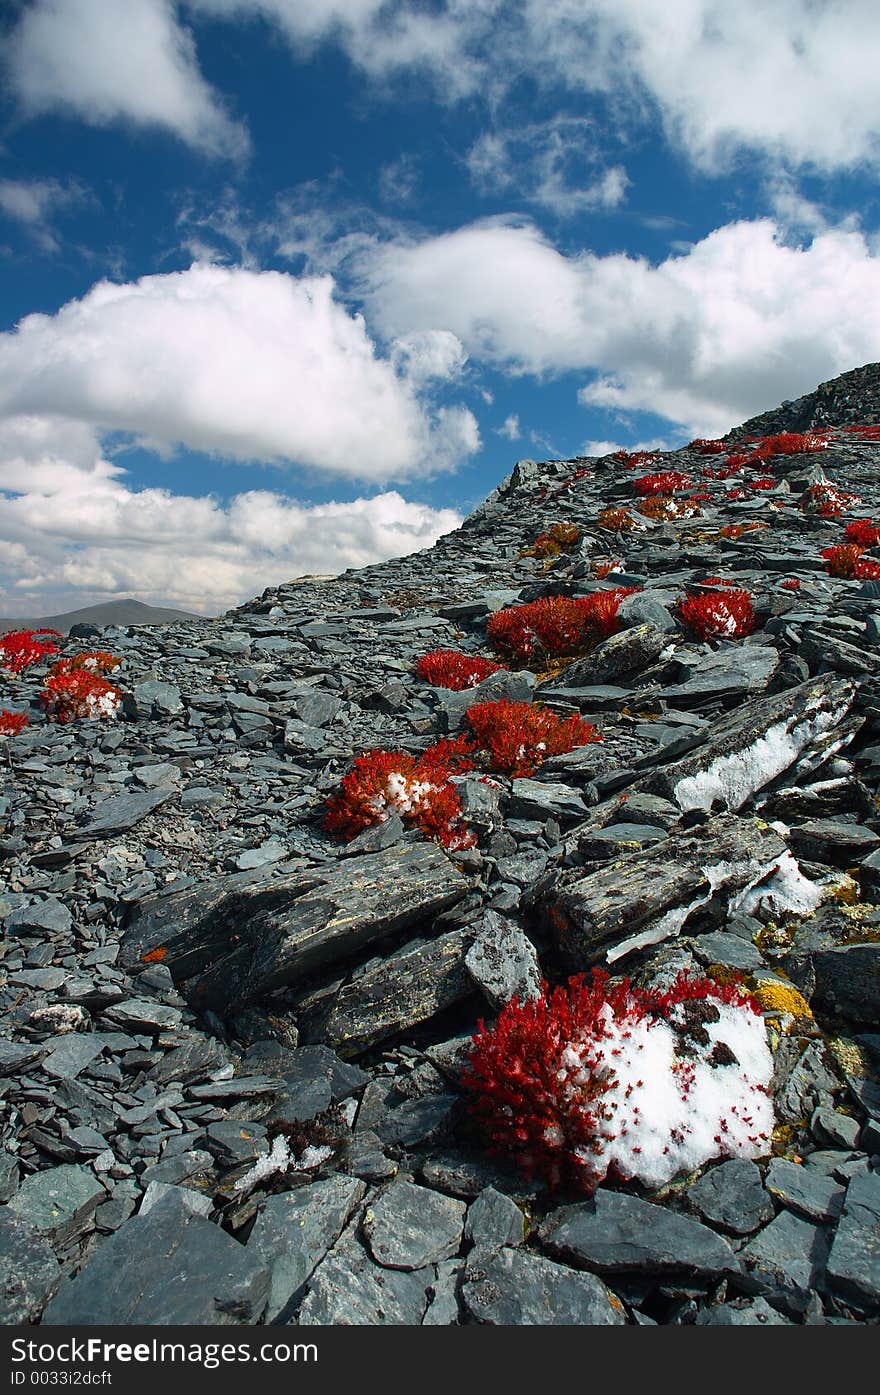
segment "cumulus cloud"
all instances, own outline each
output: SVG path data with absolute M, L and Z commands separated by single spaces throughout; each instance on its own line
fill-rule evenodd
M 458 513 L 408 501 L 395 490 L 347 501 L 308 505 L 277 493 L 257 489 L 237 495 L 225 506 L 213 498 L 173 494 L 163 489 L 131 490 L 120 467 L 102 456 L 95 434 L 80 423 L 31 416 L 10 419 L 0 427 L 0 614 L 54 613 L 96 600 L 130 595 L 214 614 L 255 594 L 269 585 L 307 573 L 333 573 L 426 548 L 461 521 Z
M 520 440 L 521 434 L 520 422 L 518 414 L 510 414 L 505 419 L 501 426 L 496 429 L 496 434 L 512 441 Z
M 880 357 L 880 253 L 862 233 L 850 227 L 824 230 L 802 245 L 789 245 L 774 219 L 730 223 L 658 265 L 625 254 L 564 256 L 530 223 L 503 218 L 483 221 L 446 234 L 373 249 L 360 268 L 372 320 L 390 337 L 438 327 L 453 332 L 473 358 L 513 373 L 543 375 L 588 369 L 597 376 L 580 391 L 583 404 L 660 413 L 695 434 L 713 434 L 845 370 Z
M 228 19 L 258 16 L 279 28 L 296 51 L 322 40 L 336 42 L 365 73 L 384 79 L 403 69 L 419 69 L 433 78 L 436 95 L 445 101 L 487 92 L 496 106 L 524 74 L 553 91 L 598 93 L 609 100 L 618 119 L 644 119 L 658 113 L 670 137 L 700 166 L 713 170 L 729 164 L 740 150 L 749 150 L 793 166 L 810 165 L 827 171 L 877 161 L 880 102 L 875 56 L 880 46 L 880 11 L 873 0 L 848 0 L 845 7 L 827 0 L 695 0 L 533 0 L 449 0 L 441 7 L 413 6 L 409 0 L 190 0 L 191 11 Z
M 126 285 L 102 282 L 52 315 L 32 314 L 0 339 L 0 415 L 62 416 L 100 429 L 127 432 L 157 448 L 185 446 L 230 458 L 306 465 L 327 473 L 379 482 L 451 468 L 480 445 L 477 424 L 467 407 L 433 408 L 418 392 L 425 380 L 452 375 L 464 360 L 461 346 L 443 326 L 409 337 L 398 348 L 397 363 L 378 355 L 361 316 L 351 314 L 335 299 L 333 279 L 197 265 L 185 272 L 146 277 Z
M 201 75 L 192 34 L 178 22 L 173 0 L 88 0 L 34 0 L 24 12 L 8 43 L 6 59 L 11 88 L 26 116 L 61 111 L 96 127 L 123 121 L 139 126 L 164 128 L 204 154 L 239 158 L 247 153 L 249 143 L 245 128 L 230 118 L 220 98 Z

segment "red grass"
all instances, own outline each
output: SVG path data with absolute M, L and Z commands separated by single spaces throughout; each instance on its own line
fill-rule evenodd
M 517 778 L 530 776 L 546 758 L 601 740 L 596 728 L 576 715 L 563 719 L 541 705 L 504 700 L 474 705 L 467 711 L 466 720 L 476 745 L 487 752 L 490 770 Z
M 488 640 L 497 651 L 523 662 L 529 662 L 535 654 L 551 658 L 559 658 L 575 654 L 619 629 L 618 610 L 621 600 L 637 588 L 616 588 L 585 597 L 573 598 L 555 596 L 503 609 L 490 616 L 487 627 Z
M 858 519 L 850 522 L 846 525 L 845 534 L 847 541 L 864 548 L 869 548 L 877 545 L 880 540 L 880 527 L 869 519 Z
M 826 571 L 831 576 L 846 579 L 875 580 L 880 578 L 880 563 L 862 557 L 862 548 L 855 544 L 831 546 L 823 550 L 821 555 L 826 560 Z
M 676 471 L 666 471 L 643 476 L 633 482 L 633 487 L 636 493 L 641 497 L 660 495 L 669 495 L 679 490 L 690 488 L 693 483 L 689 475 Z
M 59 647 L 50 640 L 44 640 L 37 636 L 53 636 L 62 637 L 56 629 L 11 631 L 0 637 L 0 665 L 14 673 L 19 673 L 37 662 L 45 656 L 59 652 Z
M 474 655 L 467 655 L 455 650 L 439 649 L 421 656 L 415 666 L 416 675 L 433 686 L 456 691 L 473 688 L 501 667 L 497 662 Z
M 730 588 L 719 594 L 703 594 L 687 596 L 679 603 L 678 612 L 681 619 L 699 639 L 716 638 L 740 638 L 753 632 L 756 622 L 750 593 L 742 589 Z
M 15 735 L 29 725 L 29 719 L 25 713 L 13 713 L 3 709 L 0 713 L 0 736 Z

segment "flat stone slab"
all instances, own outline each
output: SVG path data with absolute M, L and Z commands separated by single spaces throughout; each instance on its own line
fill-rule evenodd
M 66 836 L 74 841 L 113 837 L 125 833 L 171 799 L 177 796 L 178 790 L 173 787 L 162 787 L 149 791 L 120 794 L 100 802 L 92 816 L 87 822 L 69 831 Z
M 819 1221 L 835 1220 L 840 1216 L 843 1206 L 845 1189 L 831 1176 L 824 1175 L 816 1169 L 810 1169 L 781 1158 L 773 1158 L 770 1164 L 765 1181 L 766 1190 L 784 1206 L 810 1220 Z
M 196 1006 L 222 1012 L 248 1002 L 342 958 L 356 954 L 373 940 L 397 933 L 454 905 L 468 891 L 468 883 L 454 863 L 433 843 L 415 842 L 344 860 L 313 872 L 242 882 L 225 880 L 189 888 L 175 895 L 148 898 L 135 908 L 124 936 L 120 962 L 123 967 L 156 960 L 168 966 L 181 992 Z
M 236 1325 L 256 1323 L 265 1307 L 270 1281 L 269 1267 L 214 1224 L 193 1214 L 171 1191 L 144 1215 L 130 1218 L 92 1254 L 80 1272 L 64 1284 L 43 1314 L 43 1325 L 108 1326 Z
M 37 1229 L 6 1208 L 0 1211 L 0 1322 L 5 1326 L 22 1325 L 35 1321 L 61 1280 L 62 1272 L 50 1245 Z
M 8 1204 L 9 1210 L 28 1223 L 39 1233 L 53 1238 L 59 1243 L 66 1242 L 87 1226 L 96 1207 L 107 1198 L 107 1191 L 89 1170 L 70 1164 L 58 1166 L 34 1173 L 25 1179 Z
M 699 1180 L 687 1189 L 686 1196 L 704 1220 L 736 1235 L 748 1235 L 773 1219 L 775 1213 L 772 1202 L 763 1187 L 760 1170 L 754 1162 L 746 1159 L 730 1159 L 710 1168 Z
M 827 1265 L 828 1280 L 834 1289 L 843 1295 L 875 1310 L 880 1298 L 880 1174 L 865 1172 L 853 1178 L 847 1189 L 842 1216 L 837 1227 Z
M 488 909 L 478 927 L 472 944 L 465 957 L 466 968 L 477 985 L 482 989 L 493 1004 L 502 1005 L 515 996 L 522 1002 L 537 996 L 540 990 L 541 972 L 535 948 L 522 929 L 516 923 Z
M 745 1267 L 745 1274 L 765 1292 L 783 1291 L 794 1307 L 800 1309 L 805 1306 L 810 1290 L 816 1288 L 822 1280 L 830 1245 L 829 1227 L 817 1225 L 785 1209 L 749 1242 L 740 1253 Z
M 363 1198 L 367 1189 L 363 1182 L 353 1178 L 335 1175 L 268 1199 L 259 1214 L 248 1241 L 248 1250 L 257 1261 L 270 1269 L 270 1287 L 265 1312 L 265 1322 L 275 1322 L 302 1287 L 341 1233 L 354 1209 Z
M 623 1305 L 594 1274 L 579 1272 L 541 1256 L 514 1248 L 503 1248 L 484 1261 L 480 1259 L 468 1269 L 468 1278 L 462 1288 L 462 1299 L 472 1319 L 483 1325 L 513 1326 L 536 1325 L 623 1325 L 627 1321 Z
M 466 1210 L 464 1202 L 406 1181 L 395 1181 L 366 1210 L 363 1227 L 364 1235 L 374 1260 L 386 1267 L 407 1270 L 419 1269 L 455 1255 L 461 1242 Z
M 354 1222 L 313 1272 L 306 1296 L 297 1315 L 297 1325 L 360 1326 L 391 1325 L 420 1325 L 427 1309 L 429 1288 L 433 1286 L 435 1271 L 433 1266 L 415 1271 L 405 1271 L 384 1267 L 374 1262 L 357 1239 L 356 1227 Z
M 599 1189 L 592 1201 L 563 1207 L 548 1214 L 537 1231 L 543 1247 L 556 1257 L 602 1274 L 642 1274 L 661 1275 L 679 1273 L 706 1280 L 738 1272 L 740 1264 L 730 1244 L 698 1221 L 649 1202 L 621 1193 Z

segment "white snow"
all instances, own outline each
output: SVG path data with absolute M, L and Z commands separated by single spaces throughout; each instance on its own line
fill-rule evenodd
M 692 913 L 708 903 L 718 888 L 726 884 L 740 868 L 737 864 L 722 861 L 701 870 L 706 880 L 706 890 L 687 905 L 671 909 L 644 930 L 610 948 L 606 953 L 606 962 L 610 964 L 633 951 L 678 935 Z
M 600 1176 L 612 1167 L 624 1180 L 634 1179 L 654 1188 L 667 1182 L 680 1172 L 696 1169 L 715 1157 L 755 1158 L 768 1152 L 774 1120 L 770 1088 L 773 1064 L 762 1017 L 748 1008 L 713 1000 L 719 1020 L 705 1023 L 708 1041 L 704 1046 L 687 1037 L 688 1055 L 682 1049 L 686 1039 L 669 1022 L 648 1018 L 638 1022 L 613 1020 L 609 1009 L 604 1039 L 568 1050 L 566 1064 L 580 1067 L 569 1077 L 569 1089 L 584 1088 L 596 1074 L 610 1082 L 610 1089 L 596 1101 L 602 1117 L 597 1152 L 577 1149 L 578 1157 Z M 727 1046 L 735 1058 L 729 1065 L 714 1064 L 710 1058 L 717 1045 Z
M 706 770 L 679 780 L 673 789 L 673 796 L 684 812 L 697 809 L 709 811 L 717 801 L 727 810 L 739 810 L 749 797 L 789 767 L 805 747 L 839 720 L 839 714 L 831 711 L 818 711 L 815 715 L 790 726 L 786 720 L 775 723 L 751 745 L 741 751 L 715 758 Z
M 298 1159 L 291 1151 L 289 1141 L 281 1134 L 274 1139 L 270 1150 L 257 1158 L 252 1168 L 235 1182 L 234 1187 L 235 1192 L 250 1192 L 262 1181 L 275 1175 L 280 1175 L 288 1171 L 307 1171 L 316 1168 L 329 1159 L 333 1150 L 328 1146 L 309 1145 Z
M 768 865 L 745 887 L 730 900 L 728 912 L 752 915 L 762 909 L 777 915 L 788 913 L 801 915 L 810 914 L 822 903 L 825 888 L 804 876 L 796 859 L 788 850 L 778 860 Z

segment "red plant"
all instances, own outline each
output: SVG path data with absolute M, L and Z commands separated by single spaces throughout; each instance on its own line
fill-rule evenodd
M 759 491 L 770 490 L 776 487 L 776 481 L 773 477 L 763 476 L 748 483 L 748 487 L 754 491 Z
M 682 490 L 691 487 L 692 481 L 688 475 L 677 471 L 667 471 L 643 476 L 633 482 L 633 487 L 636 493 L 642 497 L 673 494 L 676 490 Z
M 12 631 L 0 637 L 0 665 L 14 673 L 19 673 L 37 662 L 45 656 L 59 652 L 59 647 L 50 640 L 45 640 L 37 637 L 47 635 L 62 637 L 57 630 L 47 629 Z
M 556 523 L 540 534 L 531 548 L 525 549 L 522 555 L 532 555 L 539 558 L 551 559 L 559 556 L 564 552 L 568 551 L 580 541 L 581 533 L 579 528 L 575 524 L 561 523 Z
M 86 668 L 68 668 L 63 660 L 51 668 L 38 699 L 50 720 L 66 723 L 76 719 L 95 719 L 115 717 L 121 708 L 122 698 L 120 690 L 114 685 Z
M 57 675 L 83 671 L 94 674 L 111 672 L 121 666 L 122 659 L 105 651 L 89 651 L 70 656 L 66 656 L 56 661 L 51 670 L 51 674 Z
M 416 676 L 436 687 L 458 691 L 474 687 L 502 667 L 497 662 L 478 656 L 464 654 L 458 651 L 447 649 L 438 649 L 421 656 L 415 666 Z
M 471 767 L 467 752 L 474 748 L 460 738 L 455 741 L 438 742 L 417 758 L 403 751 L 369 750 L 357 758 L 352 769 L 342 780 L 339 792 L 328 799 L 324 829 L 349 841 L 366 828 L 385 821 L 393 810 L 398 812 L 403 820 L 418 827 L 429 837 L 454 850 L 474 845 L 475 837 L 463 824 L 461 800 L 450 782 L 450 775 Z
M 694 1163 L 693 1152 L 706 1147 L 706 1139 L 689 1139 L 688 1114 L 708 1104 L 720 1126 L 707 1156 L 755 1156 L 766 1147 L 773 1116 L 761 1074 L 741 1070 L 696 1082 L 695 1062 L 711 1065 L 714 1046 L 701 1022 L 719 1022 L 724 1009 L 735 1008 L 736 1028 L 761 1041 L 764 1031 L 758 1004 L 738 987 L 679 975 L 666 990 L 637 989 L 628 978 L 614 984 L 606 972 L 594 968 L 591 979 L 582 974 L 551 990 L 544 982 L 538 997 L 522 1002 L 515 998 L 503 1007 L 493 1028 L 480 1021 L 461 1082 L 470 1094 L 470 1110 L 493 1151 L 512 1158 L 530 1178 L 540 1174 L 554 1188 L 568 1185 L 591 1194 L 607 1175 L 625 1181 L 635 1177 L 655 1185 Z M 653 1058 L 649 1046 L 652 1034 L 677 1046 L 672 1068 L 677 1095 L 673 1105 L 654 1106 Z M 658 1127 L 669 1130 L 667 1146 L 661 1150 L 653 1134 Z M 773 1065 L 764 1039 L 764 1067 L 769 1077 Z M 642 1141 L 655 1156 L 641 1160 Z
M 629 469 L 642 467 L 656 462 L 659 458 L 658 454 L 648 451 L 640 451 L 629 453 L 624 450 L 615 451 L 613 458 Z
M 877 545 L 880 540 L 880 527 L 869 519 L 858 519 L 848 523 L 845 528 L 845 535 L 848 541 L 864 548 L 869 548 Z
M 880 563 L 862 557 L 862 548 L 856 544 L 830 546 L 823 550 L 821 555 L 826 561 L 826 571 L 830 576 L 847 579 L 873 580 L 880 579 Z
M 745 524 L 736 524 L 724 525 L 718 529 L 718 535 L 730 539 L 737 539 L 747 532 L 753 531 L 765 528 L 767 525 L 763 523 L 753 522 Z
M 829 443 L 824 432 L 783 432 L 778 434 L 752 439 L 756 444 L 754 456 L 760 459 L 766 459 L 779 455 L 789 455 L 810 453 L 826 449 Z
M 637 588 L 617 588 L 612 590 L 574 599 L 560 596 L 548 597 L 520 605 L 504 608 L 490 616 L 487 627 L 488 640 L 498 652 L 505 653 L 523 662 L 528 662 L 536 652 L 551 658 L 565 657 L 579 652 L 598 639 L 613 633 L 619 626 L 617 613 L 621 599 Z
M 681 600 L 678 607 L 678 612 L 681 619 L 699 639 L 716 638 L 740 638 L 754 631 L 756 621 L 750 593 L 742 589 L 732 588 L 724 590 L 723 594 L 706 593 L 688 596 Z
M 620 569 L 621 565 L 620 561 L 616 561 L 611 559 L 598 559 L 593 562 L 592 570 L 595 577 L 600 580 L 604 580 L 613 572 Z
M 795 592 L 801 588 L 801 582 L 799 578 L 792 577 L 786 579 L 781 582 L 781 588 Z
M 4 709 L 0 713 L 0 736 L 15 735 L 29 725 L 29 719 L 25 713 L 14 713 Z
M 629 531 L 638 527 L 643 527 L 628 510 L 621 508 L 606 508 L 601 511 L 597 519 L 597 526 L 608 531 Z
M 818 514 L 825 517 L 839 516 L 844 510 L 859 505 L 862 501 L 860 496 L 840 489 L 826 481 L 814 484 L 807 489 L 801 499 L 801 507 L 804 511 Z
M 687 445 L 686 449 L 691 450 L 696 450 L 702 455 L 710 455 L 722 453 L 728 449 L 726 442 L 720 439 L 712 439 L 696 438 Z
M 638 510 L 642 515 L 661 521 L 670 520 L 676 518 L 697 516 L 702 513 L 698 503 L 688 499 L 676 499 L 671 496 L 658 495 L 646 498 L 638 506 Z
M 467 712 L 466 721 L 477 746 L 487 752 L 490 770 L 517 778 L 530 776 L 548 756 L 566 753 L 579 746 L 599 741 L 601 737 L 592 725 L 575 715 L 562 719 L 548 709 L 537 704 L 503 700 L 473 705 Z
M 876 425 L 858 424 L 856 425 L 846 425 L 839 428 L 842 431 L 855 434 L 867 440 L 880 440 L 880 426 Z

